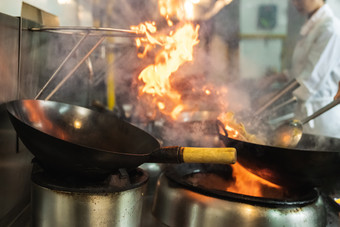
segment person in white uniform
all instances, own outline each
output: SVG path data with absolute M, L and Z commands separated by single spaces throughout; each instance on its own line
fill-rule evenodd
M 338 84 L 340 80 L 340 21 L 336 18 L 328 5 L 322 0 L 292 0 L 293 3 L 297 10 L 308 17 L 308 19 L 301 29 L 300 33 L 301 37 L 296 46 L 292 58 L 292 68 L 289 73 L 289 76 L 296 79 L 299 83 L 300 87 L 293 91 L 293 94 L 298 100 L 295 116 L 298 119 L 302 119 L 310 115 L 319 109 L 332 101 L 337 92 Z M 306 133 L 340 138 L 340 104 L 324 114 L 304 125 L 304 132 Z

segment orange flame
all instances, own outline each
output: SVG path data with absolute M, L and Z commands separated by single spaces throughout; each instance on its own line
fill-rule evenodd
M 243 124 L 239 123 L 238 124 L 234 118 L 234 114 L 230 112 L 226 112 L 228 113 L 223 113 L 218 116 L 218 118 L 225 126 L 225 128 L 228 134 L 228 137 L 237 139 L 241 139 L 244 140 L 243 135 L 246 134 L 245 131 Z
M 264 138 L 258 134 L 258 135 L 251 134 L 246 131 L 245 126 L 241 123 L 237 123 L 236 119 L 234 119 L 234 114 L 230 112 L 226 112 L 228 113 L 222 113 L 218 116 L 218 120 L 219 120 L 223 123 L 228 134 L 228 137 L 243 141 L 261 144 L 265 144 L 265 138 Z
M 181 20 L 193 20 L 194 18 L 194 6 L 202 2 L 199 0 L 159 0 L 158 5 L 159 3 L 160 14 L 166 18 L 170 27 L 172 24 L 171 20 L 169 20 L 169 17 L 176 17 Z M 202 1 L 203 5 L 206 5 L 206 2 Z
M 199 43 L 198 37 L 199 25 L 194 26 L 192 23 L 186 23 L 179 27 L 176 31 L 172 31 L 167 35 L 161 34 L 157 34 L 157 29 L 154 22 L 148 22 L 136 26 L 132 26 L 131 29 L 136 31 L 146 33 L 145 37 L 136 39 L 136 43 L 138 47 L 144 46 L 144 52 L 137 56 L 143 59 L 150 50 L 160 46 L 161 49 L 156 56 L 153 64 L 148 65 L 137 78 L 145 83 L 140 90 L 140 97 L 146 94 L 153 97 L 153 102 L 163 114 L 169 116 L 173 119 L 176 119 L 179 113 L 185 108 L 182 102 L 180 93 L 172 88 L 170 81 L 171 75 L 178 70 L 179 67 L 185 63 L 193 60 L 193 47 Z
M 282 187 L 255 175 L 247 170 L 242 166 L 237 163 L 232 166 L 233 170 L 233 177 L 235 181 L 233 185 L 229 185 L 226 190 L 230 192 L 231 192 L 253 196 L 261 197 L 265 196 L 262 190 L 264 185 L 270 189 L 271 194 L 280 194 L 284 193 Z
M 159 0 L 159 2 L 158 3 L 161 16 L 162 16 L 166 19 L 169 26 L 172 26 L 173 24 L 173 23 L 170 19 L 170 17 L 176 15 L 178 10 L 180 9 L 180 4 L 179 0 Z
M 185 110 L 192 111 L 200 105 L 191 104 L 191 108 L 187 105 L 185 105 L 183 99 L 186 99 L 189 95 L 180 90 L 176 85 L 176 79 L 172 77 L 183 64 L 193 61 L 193 54 L 194 46 L 199 43 L 198 37 L 199 25 L 195 25 L 189 21 L 194 12 L 194 5 L 204 3 L 199 0 L 158 0 L 159 13 L 166 19 L 170 32 L 164 33 L 159 32 L 155 22 L 146 22 L 136 26 L 131 26 L 131 29 L 146 35 L 135 40 L 139 51 L 138 58 L 145 58 L 151 51 L 156 52 L 154 62 L 143 69 L 137 78 L 144 84 L 139 89 L 139 97 L 141 102 L 145 103 L 148 110 L 148 117 L 156 118 L 157 113 L 161 113 L 169 119 L 176 120 L 181 112 Z M 215 87 L 208 89 L 203 87 L 203 89 L 197 90 L 193 88 L 193 92 L 203 95 L 209 96 L 216 101 L 216 96 L 222 96 L 225 92 L 223 86 L 221 91 Z M 174 16 L 178 19 L 183 20 L 176 27 L 171 20 Z M 227 107 L 225 101 L 220 101 L 217 106 Z M 190 89 L 190 85 L 186 88 Z

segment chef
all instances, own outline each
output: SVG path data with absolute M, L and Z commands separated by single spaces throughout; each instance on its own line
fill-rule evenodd
M 308 17 L 308 19 L 301 29 L 300 32 L 301 37 L 294 50 L 292 61 L 292 68 L 289 73 L 289 77 L 294 78 L 299 82 L 300 87 L 293 91 L 293 95 L 299 99 L 295 113 L 297 119 L 302 119 L 310 115 L 319 109 L 332 101 L 337 92 L 338 84 L 340 80 L 340 23 L 324 0 L 292 0 L 293 4 L 299 12 Z M 304 128 L 305 133 L 335 137 L 340 137 L 340 104 L 332 109 L 305 125 Z

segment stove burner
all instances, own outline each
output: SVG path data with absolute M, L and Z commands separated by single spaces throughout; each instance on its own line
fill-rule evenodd
M 205 185 L 205 180 L 196 179 L 197 176 L 210 177 L 209 181 L 213 181 L 212 176 L 221 175 L 227 176 L 231 174 L 231 167 L 224 165 L 190 164 L 180 164 L 182 165 L 172 166 L 166 169 L 159 179 L 156 190 L 153 206 L 153 213 L 157 219 L 169 226 L 225 226 L 226 223 L 231 226 L 313 226 L 317 227 L 321 226 L 325 226 L 327 221 L 326 212 L 323 202 L 317 191 L 312 188 L 307 191 L 296 192 L 287 197 L 274 199 L 270 198 L 250 196 L 225 191 L 213 184 L 209 185 Z
M 193 191 L 206 195 L 218 198 L 247 203 L 257 205 L 261 205 L 269 207 L 298 206 L 310 204 L 314 202 L 318 199 L 318 192 L 312 188 L 301 188 L 301 190 L 284 188 L 279 189 L 270 187 L 261 183 L 262 197 L 249 195 L 228 191 L 228 189 L 233 185 L 234 181 L 232 177 L 232 167 L 225 165 L 193 164 L 183 164 L 172 167 L 166 168 L 165 175 L 170 179 Z
M 148 178 L 148 174 L 143 170 L 138 168 L 132 171 L 128 172 L 123 169 L 109 176 L 103 180 L 101 179 L 96 181 L 92 179 L 88 181 L 82 178 L 79 179 L 73 176 L 63 178 L 59 176 L 52 175 L 42 169 L 34 168 L 31 178 L 32 180 L 32 189 L 31 193 L 32 203 L 32 222 L 33 226 L 80 226 L 84 227 L 103 226 L 140 226 L 142 212 L 143 198 L 145 195 Z

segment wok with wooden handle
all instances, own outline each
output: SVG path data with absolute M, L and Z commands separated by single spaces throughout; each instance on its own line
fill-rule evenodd
M 173 163 L 180 163 L 184 162 L 195 163 L 205 163 L 232 164 L 236 162 L 236 148 L 223 148 L 161 147 L 159 142 L 151 135 L 127 122 L 116 117 L 112 114 L 99 112 L 82 107 L 53 101 L 33 100 L 18 100 L 7 103 L 7 109 L 12 123 L 20 138 L 25 145 L 35 156 L 40 165 L 49 170 L 57 173 L 72 174 L 87 176 L 92 176 L 109 174 L 121 168 L 132 169 L 144 163 L 150 162 Z

